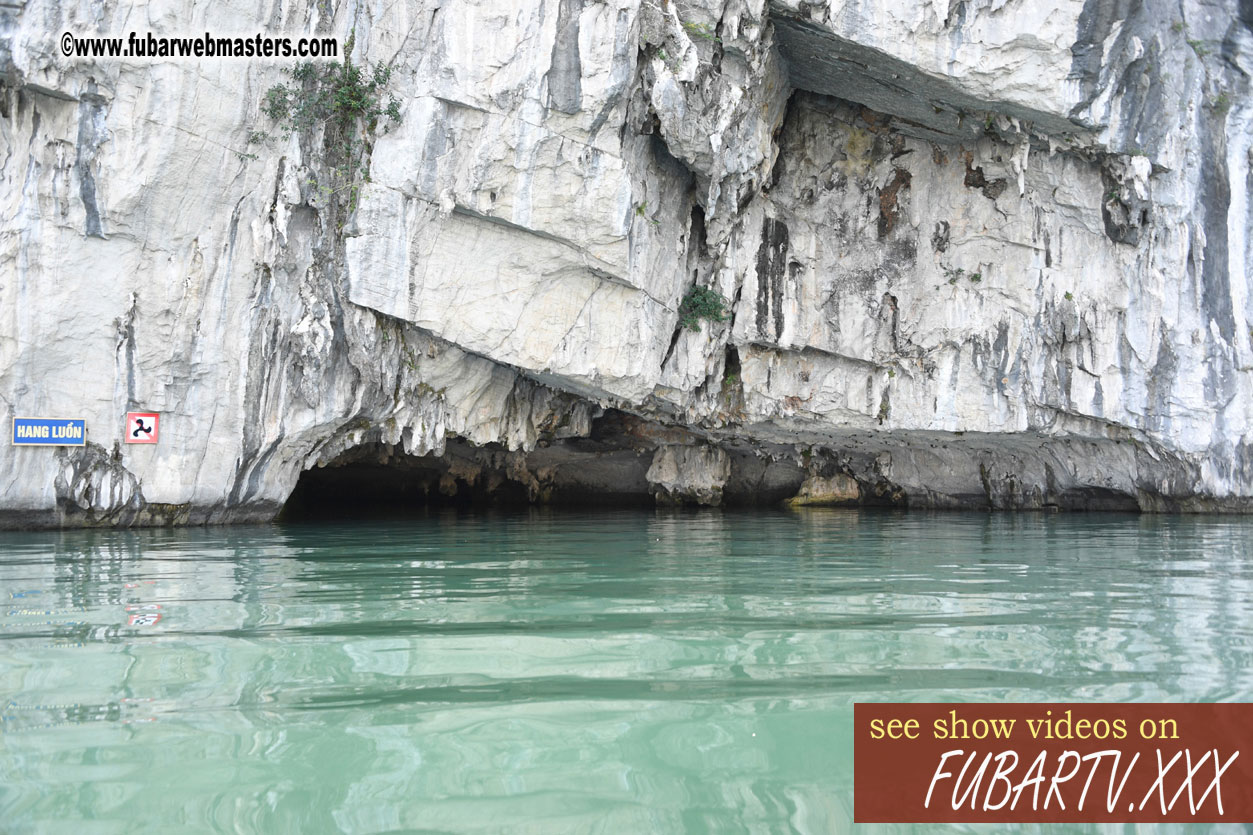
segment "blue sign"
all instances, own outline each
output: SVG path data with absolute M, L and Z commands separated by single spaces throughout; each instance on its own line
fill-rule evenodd
M 75 446 L 85 446 L 86 433 L 85 420 L 78 419 L 34 418 L 14 417 L 12 443 L 16 445 Z

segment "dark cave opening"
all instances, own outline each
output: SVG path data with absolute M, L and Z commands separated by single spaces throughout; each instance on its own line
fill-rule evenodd
M 412 456 L 397 447 L 375 443 L 352 448 L 326 465 L 304 471 L 280 515 L 285 522 L 332 518 L 394 517 L 419 514 L 433 508 L 506 509 L 538 505 L 578 507 L 649 507 L 655 504 L 645 477 L 653 451 L 622 444 L 612 420 L 597 422 L 591 437 L 544 442 L 529 453 L 510 451 L 496 444 L 477 446 L 461 439 L 449 440 L 443 455 Z
M 947 491 L 913 492 L 875 472 L 876 453 L 851 453 L 824 447 L 753 443 L 739 439 L 711 439 L 679 426 L 663 424 L 608 408 L 593 420 L 588 435 L 579 437 L 542 436 L 530 450 L 510 450 L 494 442 L 479 446 L 461 438 L 449 438 L 441 455 L 408 455 L 403 448 L 373 441 L 349 449 L 324 465 L 304 471 L 279 516 L 281 522 L 405 518 L 450 510 L 518 510 L 536 506 L 557 509 L 612 509 L 715 506 L 727 508 L 812 507 L 906 508 L 911 506 L 984 511 L 991 509 L 1129 511 L 1141 509 L 1135 495 L 1103 486 L 1082 483 L 1025 485 L 1016 459 L 1000 458 L 981 444 L 964 450 L 956 440 L 930 444 L 930 465 L 951 473 L 954 464 L 939 458 L 946 449 L 954 461 L 988 460 L 979 470 L 982 484 L 946 484 Z M 743 364 L 737 350 L 727 352 L 725 389 L 736 389 Z
M 730 507 L 775 506 L 796 495 L 810 468 L 789 449 L 781 447 L 770 453 L 748 445 L 726 443 L 712 458 L 726 457 L 721 487 L 710 493 L 700 471 L 703 455 L 660 455 L 659 451 L 712 449 L 707 441 L 684 429 L 660 425 L 610 408 L 595 420 L 587 437 L 543 438 L 529 451 L 511 451 L 497 444 L 478 446 L 459 438 L 449 440 L 442 455 L 409 456 L 401 448 L 376 442 L 351 448 L 327 464 L 304 471 L 280 515 L 282 521 L 400 517 L 422 514 L 433 508 L 506 509 L 536 505 L 577 508 L 645 508 L 663 504 L 694 505 L 715 503 Z M 729 374 L 739 375 L 738 355 L 732 350 L 728 356 Z M 655 467 L 656 460 L 679 460 L 678 468 Z
M 520 507 L 529 504 L 525 486 L 505 479 L 479 479 L 453 473 L 436 456 L 408 456 L 382 445 L 368 445 L 354 450 L 325 466 L 312 468 L 302 473 L 281 514 L 282 521 L 303 521 L 352 518 L 389 518 L 420 514 L 431 508 L 462 507 Z

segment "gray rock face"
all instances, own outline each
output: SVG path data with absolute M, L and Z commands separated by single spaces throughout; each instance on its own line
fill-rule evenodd
M 777 502 L 797 495 L 925 507 L 1248 509 L 1253 491 L 1253 293 L 1253 95 L 1253 20 L 1239 0 L 862 2 L 581 0 L 440 0 L 310 6 L 281 0 L 263 12 L 235 1 L 115 6 L 33 0 L 0 8 L 0 395 L 6 416 L 85 417 L 86 448 L 0 448 L 0 526 L 198 523 L 271 519 L 307 470 L 332 474 L 343 465 L 412 471 L 424 495 L 471 489 L 543 502 L 593 493 L 670 502 Z M 60 34 L 124 36 L 142 21 L 156 34 L 337 34 L 357 65 L 389 62 L 402 120 L 387 133 L 358 122 L 355 155 L 326 123 L 285 135 L 261 109 L 290 60 L 64 58 Z M 123 413 L 143 409 L 163 414 L 160 444 L 122 444 Z M 696 286 L 722 295 L 728 313 L 683 324 L 682 304 Z

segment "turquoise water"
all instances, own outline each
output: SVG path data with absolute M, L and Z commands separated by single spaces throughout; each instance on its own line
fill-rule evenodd
M 151 531 L 0 534 L 0 831 L 10 833 L 315 832 L 840 832 L 852 829 L 852 706 L 855 701 L 1253 700 L 1253 523 L 1237 519 L 1061 515 L 653 512 L 476 514 L 449 512 L 402 522 Z

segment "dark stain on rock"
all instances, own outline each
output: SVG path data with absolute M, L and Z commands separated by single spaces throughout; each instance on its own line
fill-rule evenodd
M 863 504 L 869 507 L 885 507 L 902 508 L 908 506 L 908 497 L 904 489 L 886 479 L 880 479 L 872 484 L 863 483 L 859 480 L 860 497 Z
M 917 256 L 917 241 L 913 238 L 904 238 L 893 242 L 888 251 L 888 257 L 885 265 L 897 264 L 903 266 L 909 266 L 916 262 Z
M 739 381 L 742 370 L 742 367 L 737 346 L 728 344 L 725 350 L 724 359 L 724 380 L 733 379 Z
M 561 0 L 558 10 L 557 27 L 551 57 L 550 68 L 547 74 L 549 105 L 562 113 L 571 114 L 579 112 L 581 105 L 581 61 L 579 51 L 579 18 L 584 0 Z
M 994 201 L 1006 190 L 1008 183 L 1004 178 L 998 178 L 991 180 L 987 179 L 982 168 L 973 166 L 968 154 L 966 162 L 966 173 L 964 179 L 964 186 L 978 189 L 989 199 Z
M 890 350 L 894 353 L 898 353 L 900 349 L 898 337 L 899 327 L 899 306 L 898 299 L 890 293 L 885 293 L 881 299 L 879 314 L 881 325 L 886 326 Z
M 993 342 L 992 350 L 995 357 L 996 368 L 998 372 L 1003 371 L 1008 367 L 1009 362 L 1008 343 L 1009 327 L 1007 322 L 1002 321 L 997 324 L 997 335 Z
M 1107 237 L 1114 242 L 1136 246 L 1139 242 L 1142 228 L 1148 224 L 1149 218 L 1148 203 L 1135 196 L 1130 188 L 1124 189 L 1119 181 L 1107 170 L 1102 168 L 1102 181 L 1105 192 L 1101 205 L 1103 224 Z
M 971 158 L 968 154 L 965 163 L 965 174 L 963 183 L 966 187 L 975 188 L 983 188 L 987 182 L 982 168 L 973 166 Z
M 1132 211 L 1123 203 L 1115 198 L 1102 202 L 1102 218 L 1106 234 L 1113 242 L 1134 245 L 1138 244 L 1140 236 L 1140 228 L 1147 220 L 1147 210 L 1136 213 Z
M 899 218 L 900 208 L 898 203 L 900 191 L 909 187 L 912 177 L 909 171 L 897 167 L 892 178 L 879 192 L 878 238 L 882 239 L 891 233 Z
M 950 224 L 946 221 L 938 221 L 935 226 L 931 239 L 931 244 L 935 252 L 942 253 L 946 251 L 950 242 Z
M 1071 364 L 1066 355 L 1059 354 L 1054 357 L 1056 365 L 1056 377 L 1059 397 L 1066 408 L 1073 408 Z
M 1060 509 L 1093 512 L 1137 512 L 1141 509 L 1136 497 L 1127 492 L 1100 486 L 1085 485 L 1064 490 L 1056 497 L 1056 502 Z
M 1072 114 L 1082 112 L 1094 100 L 1100 89 L 1100 77 L 1106 52 L 1105 45 L 1117 22 L 1126 20 L 1133 7 L 1138 7 L 1143 0 L 1086 0 L 1078 19 L 1075 41 L 1071 49 L 1072 55 L 1071 77 L 1079 82 L 1082 93 L 1081 101 L 1071 110 Z M 1110 54 L 1118 55 L 1121 51 L 1121 43 L 1110 50 Z M 1120 42 L 1126 34 L 1125 28 L 1120 34 Z
M 114 321 L 116 336 L 117 370 L 120 376 L 124 370 L 126 380 L 127 398 L 127 408 L 135 408 L 138 404 L 136 397 L 136 342 L 134 325 L 138 312 L 137 308 L 138 298 L 132 293 L 131 304 L 124 317 L 120 317 Z
M 1160 326 L 1158 351 L 1152 372 L 1149 376 L 1147 386 L 1147 412 L 1146 417 L 1149 430 L 1157 432 L 1166 432 L 1170 425 L 1170 401 L 1178 366 L 1178 360 L 1170 341 L 1170 333 L 1163 321 Z
M 966 20 L 967 8 L 967 0 L 959 0 L 956 2 L 950 2 L 949 9 L 944 22 L 944 29 L 961 29 Z
M 1177 95 L 1170 84 L 1164 83 L 1157 69 L 1165 61 L 1158 38 L 1143 38 L 1147 41 L 1143 55 L 1127 64 L 1118 77 L 1115 87 L 1119 102 L 1119 120 L 1125 136 L 1135 138 L 1142 147 L 1159 147 L 1167 141 L 1172 129 L 1168 120 L 1163 119 L 1161 113 L 1170 112 L 1172 96 Z
M 97 150 L 107 136 L 104 126 L 106 106 L 104 98 L 91 91 L 80 96 L 78 130 L 74 168 L 79 181 L 79 191 L 86 217 L 85 236 L 104 238 L 97 198 L 97 189 L 92 167 Z
M 784 284 L 787 271 L 789 240 L 788 227 L 783 221 L 767 217 L 763 223 L 762 237 L 757 256 L 758 295 L 756 313 L 756 323 L 759 336 L 770 339 L 773 330 L 773 339 L 779 339 L 783 331 L 783 315 L 782 308 Z
M 1201 140 L 1202 153 L 1200 202 L 1204 209 L 1203 224 L 1205 240 L 1201 263 L 1202 306 L 1206 314 L 1217 326 L 1219 333 L 1228 344 L 1236 342 L 1236 328 L 1233 308 L 1229 262 L 1228 218 L 1231 206 L 1231 193 L 1227 162 L 1227 139 L 1222 118 L 1211 118 L 1203 125 Z

